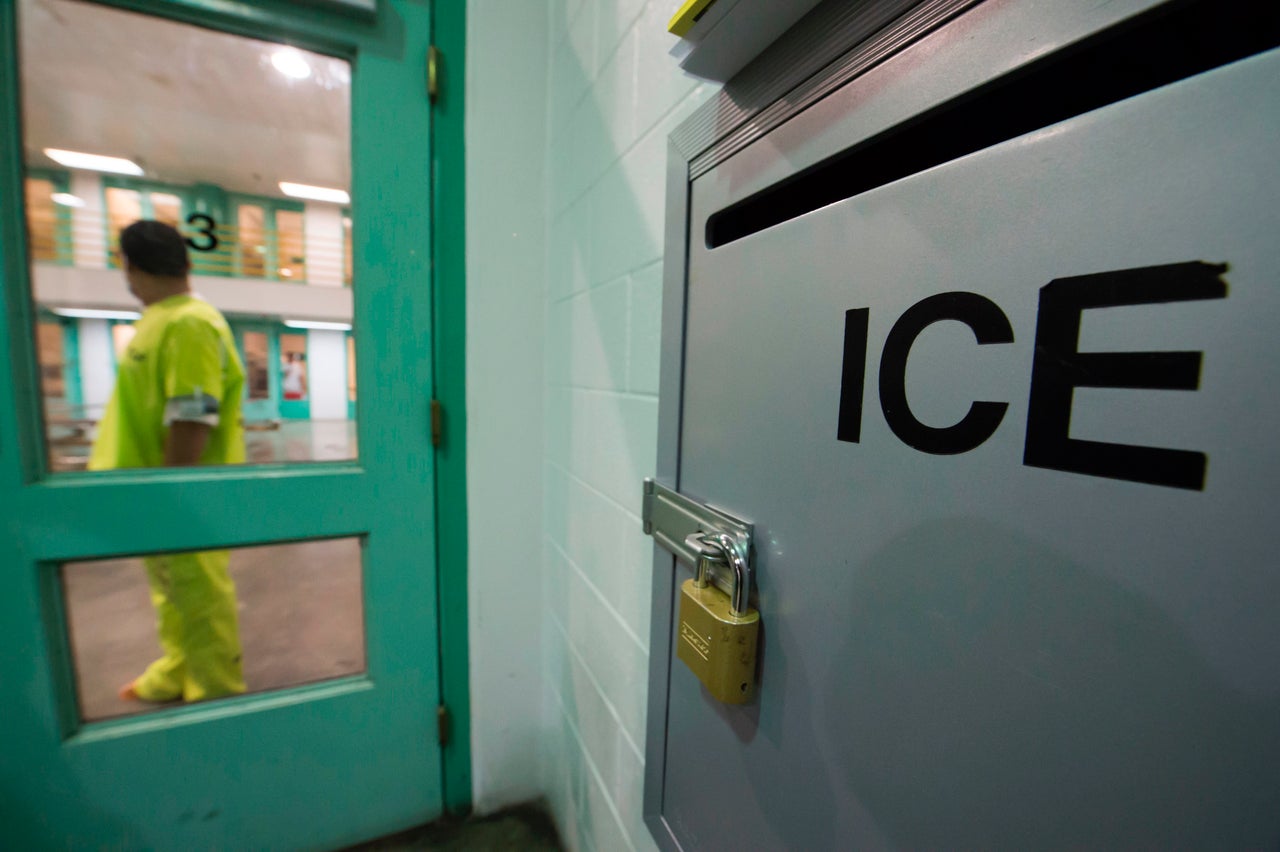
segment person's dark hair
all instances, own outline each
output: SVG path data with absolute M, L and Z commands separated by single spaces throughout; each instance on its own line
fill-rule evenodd
M 175 228 L 162 222 L 151 220 L 139 220 L 126 227 L 120 234 L 120 249 L 130 266 L 154 275 L 174 277 L 185 276 L 191 268 L 185 240 Z

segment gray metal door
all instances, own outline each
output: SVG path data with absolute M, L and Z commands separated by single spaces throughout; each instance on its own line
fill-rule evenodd
M 1125 2 L 1100 11 L 1069 4 L 984 3 L 692 179 L 682 159 L 671 186 L 689 259 L 668 282 L 660 474 L 681 491 L 755 523 L 755 597 L 762 619 L 758 701 L 743 708 L 716 703 L 674 655 L 675 607 L 690 568 L 657 551 L 646 808 L 655 836 L 666 849 L 1058 848 L 1276 848 L 1280 841 L 1280 449 L 1280 50 L 1260 50 L 914 172 L 794 217 L 760 213 L 769 226 L 716 236 L 708 221 L 798 174 L 995 75 L 1157 4 Z

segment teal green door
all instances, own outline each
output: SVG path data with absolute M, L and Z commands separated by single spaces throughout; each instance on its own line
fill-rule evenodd
M 237 346 L 246 372 L 243 416 L 247 424 L 255 424 L 280 419 L 280 372 L 277 366 L 280 360 L 278 341 L 272 326 L 267 324 L 238 322 L 232 324 Z
M 227 3 L 217 0 L 130 0 L 113 5 L 339 57 L 350 62 L 351 202 L 355 236 L 354 332 L 359 369 L 358 452 L 350 461 L 99 472 L 50 472 L 41 415 L 30 280 L 22 207 L 23 147 L 17 43 L 19 0 L 0 0 L 0 238 L 0 343 L 6 355 L 0 374 L 0 621 L 6 629 L 0 660 L 3 742 L 0 758 L 0 846 L 16 849 L 332 849 L 431 820 L 442 811 L 441 754 L 436 731 L 439 695 L 433 451 L 430 445 L 431 352 L 429 103 L 424 90 L 424 65 L 430 41 L 431 6 L 417 0 L 379 0 L 376 14 L 346 11 L 343 4 Z M 74 647 L 61 567 L 109 558 L 184 551 L 289 545 L 335 539 L 357 543 L 363 656 L 359 672 L 306 684 L 100 721 L 86 721 L 75 683 L 88 664 Z M 211 83 L 235 80 L 235 69 L 209 69 Z M 254 611 L 241 611 L 242 630 Z

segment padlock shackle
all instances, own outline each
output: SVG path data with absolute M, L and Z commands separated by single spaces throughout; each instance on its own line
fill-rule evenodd
M 750 590 L 749 573 L 746 554 L 742 553 L 738 540 L 725 532 L 706 532 L 697 535 L 697 541 L 707 548 L 717 550 L 723 561 L 733 572 L 733 585 L 730 612 L 735 616 L 742 616 L 747 613 Z M 705 567 L 706 557 L 701 557 L 695 568 L 695 582 L 700 578 Z

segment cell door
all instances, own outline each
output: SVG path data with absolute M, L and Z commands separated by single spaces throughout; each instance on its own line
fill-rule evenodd
M 422 75 L 431 35 L 431 5 L 398 1 L 302 6 L 176 2 L 102 4 L 55 0 L 0 2 L 1 189 L 5 211 L 39 210 L 49 200 L 23 197 L 23 170 L 59 167 L 70 175 L 65 191 L 51 199 L 71 216 L 72 264 L 50 264 L 30 253 L 24 216 L 5 213 L 2 238 L 4 371 L 0 371 L 0 490 L 7 532 L 0 543 L 6 744 L 0 755 L 0 824 L 11 848 L 335 848 L 428 821 L 442 810 L 433 452 L 430 443 L 431 338 L 429 109 Z M 170 452 L 177 422 L 196 417 L 210 429 L 254 413 L 235 388 L 261 388 L 273 353 L 220 338 L 214 309 L 234 325 L 243 320 L 318 319 L 352 327 L 362 393 L 356 422 L 324 435 L 305 422 L 244 431 L 242 450 L 228 431 L 189 468 L 149 460 L 152 444 Z M 43 410 L 35 345 L 37 317 L 54 310 L 139 312 L 113 380 L 133 382 L 114 422 L 97 414 L 83 427 L 95 447 L 116 447 L 81 470 L 56 449 L 57 426 Z M 200 259 L 237 241 L 226 200 L 233 192 L 283 198 L 293 192 L 308 219 L 306 251 L 337 258 L 344 209 L 355 211 L 354 310 L 338 288 L 231 276 Z M 117 266 L 101 190 L 118 171 L 194 204 L 176 223 L 195 267 L 188 294 L 144 291 Z M 345 415 L 349 382 L 344 334 L 311 346 L 313 386 L 321 369 Z M 190 356 L 186 334 L 196 319 L 219 359 Z M 111 366 L 82 356 L 82 383 L 113 381 Z M 154 271 L 171 285 L 180 275 L 167 260 Z
M 658 842 L 667 849 L 803 849 L 1272 847 L 1280 836 L 1280 650 L 1276 448 L 1280 247 L 1280 171 L 1280 17 L 1249 3 L 983 3 L 886 57 L 880 36 L 835 63 L 845 78 L 814 78 L 785 97 L 807 107 L 785 121 L 762 112 L 763 139 L 688 158 L 690 136 L 677 134 L 670 195 L 677 217 L 665 297 L 660 479 L 693 503 L 654 491 L 648 523 L 657 537 L 645 812 Z M 692 552 L 683 537 L 699 530 L 744 535 L 725 515 L 752 525 L 755 606 L 761 619 L 754 702 L 720 703 L 677 653 L 696 631 L 680 610 Z M 713 563 L 714 583 L 729 591 L 731 577 Z M 921 4 L 917 23 L 943 4 Z
M 235 328 L 236 341 L 245 371 L 245 389 L 243 409 L 246 425 L 252 424 L 254 428 L 267 428 L 280 418 L 280 371 L 273 366 L 280 362 L 278 339 L 269 325 L 238 323 Z

